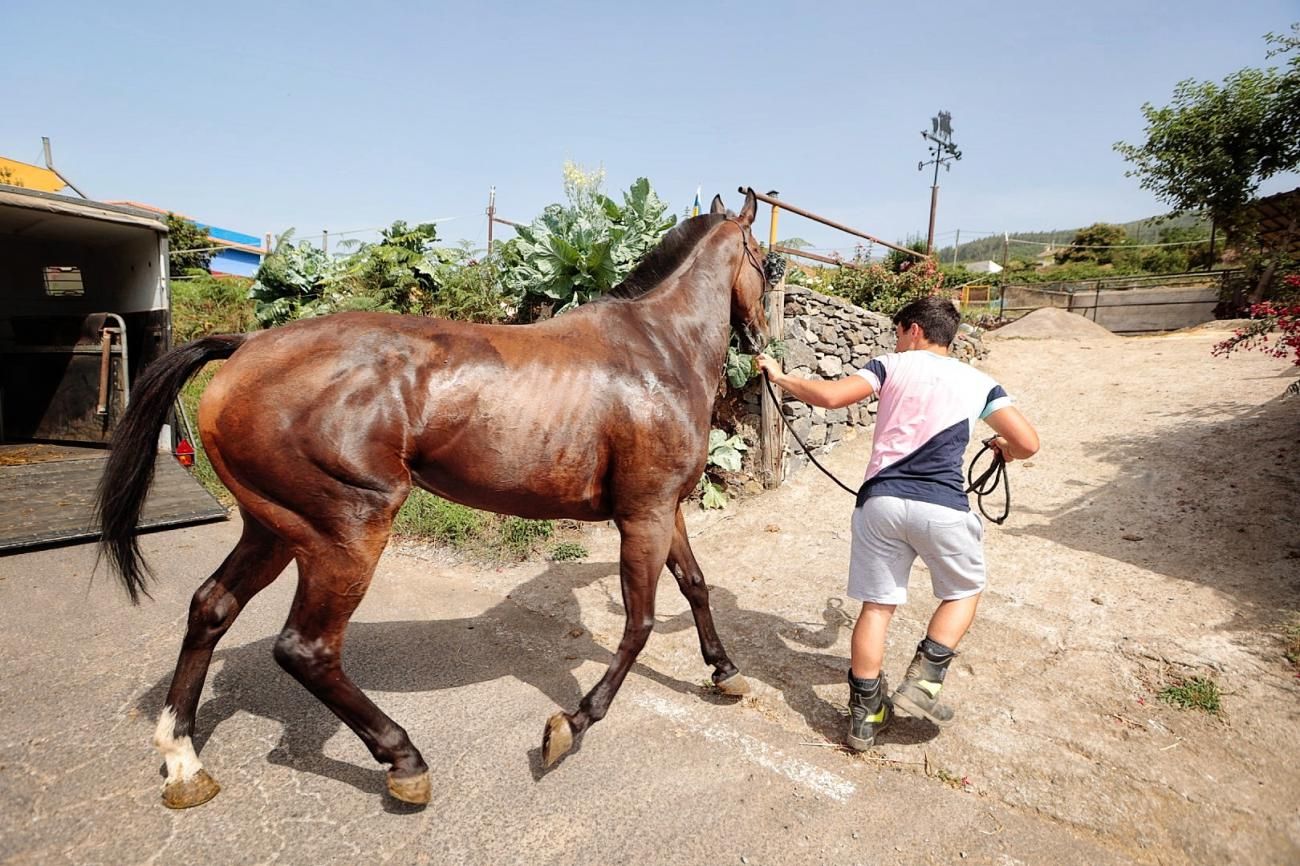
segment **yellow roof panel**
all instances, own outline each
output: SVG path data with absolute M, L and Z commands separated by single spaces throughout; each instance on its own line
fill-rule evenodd
M 57 192 L 67 185 L 54 171 L 0 156 L 0 183 L 47 192 Z

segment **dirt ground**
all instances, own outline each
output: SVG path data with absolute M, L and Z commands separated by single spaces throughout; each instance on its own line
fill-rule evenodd
M 849 627 L 855 612 L 843 596 L 852 498 L 809 467 L 778 490 L 689 517 L 693 547 L 710 583 L 718 632 L 755 691 L 738 703 L 711 693 L 687 605 L 669 576 L 660 581 L 655 631 L 605 719 L 551 772 L 539 766 L 541 724 L 558 706 L 570 710 L 603 673 L 623 629 L 615 530 L 599 524 L 586 531 L 586 561 L 493 567 L 453 561 L 429 547 L 393 543 L 348 633 L 346 665 L 358 684 L 410 731 L 435 770 L 436 803 L 413 815 L 383 798 L 383 775 L 356 738 L 276 667 L 269 652 L 295 588 L 291 570 L 256 599 L 218 648 L 195 728 L 200 757 L 225 788 L 210 805 L 176 814 L 159 806 L 159 758 L 148 742 L 169 681 L 191 594 L 239 536 L 238 520 L 144 535 L 140 543 L 160 577 L 153 601 L 133 608 L 94 566 L 94 548 L 84 545 L 0 557 L 0 863 L 286 862 L 683 863 L 1279 864 L 1300 862 L 1300 678 L 1283 656 L 1282 629 L 1300 616 L 1300 398 L 1282 396 L 1297 368 L 1258 353 L 1211 358 L 1222 329 L 1123 339 L 1086 330 L 1049 339 L 989 338 L 991 356 L 980 365 L 1005 385 L 1043 434 L 1041 454 L 1009 468 L 1014 511 L 1006 525 L 986 527 L 991 586 L 947 683 L 959 719 L 946 730 L 903 716 L 865 756 L 843 750 Z M 896 614 L 886 656 L 887 675 L 899 678 L 935 604 L 919 565 L 908 604 Z M 1221 715 L 1174 707 L 1156 698 L 1161 689 L 1188 675 L 1213 678 L 1223 690 Z M 860 478 L 871 444 L 863 435 L 822 459 L 842 479 Z
M 1042 452 L 1009 470 L 1014 509 L 1005 526 L 986 525 L 991 584 L 945 690 L 959 707 L 960 723 L 942 734 L 920 721 L 905 720 L 870 759 L 897 770 L 944 779 L 972 796 L 1027 809 L 1096 835 L 1137 863 L 1300 863 L 1300 678 L 1283 656 L 1282 630 L 1300 609 L 1300 398 L 1282 397 L 1298 369 L 1255 352 L 1214 359 L 1209 350 L 1225 333 L 1214 327 L 1136 339 L 1047 326 L 1059 339 L 988 338 L 992 356 L 980 366 L 1004 384 L 1041 431 Z M 752 501 L 695 533 L 702 562 L 731 563 L 726 577 L 714 566 L 723 626 L 742 625 L 729 644 L 738 660 L 776 689 L 760 696 L 754 709 L 782 720 L 794 738 L 840 742 L 850 606 L 842 601 L 849 498 L 809 469 L 783 490 Z M 891 633 L 886 673 L 899 677 L 933 607 L 926 573 L 917 565 L 910 604 L 898 610 Z M 1220 716 L 1175 707 L 1156 699 L 1161 688 L 1190 676 L 1213 678 L 1224 691 Z M 829 457 L 831 467 L 851 479 L 864 466 L 869 444 L 859 439 Z M 825 598 L 822 621 L 784 632 L 779 622 L 810 620 L 817 599 Z M 752 612 L 771 612 L 772 629 Z M 728 616 L 733 604 L 750 615 Z

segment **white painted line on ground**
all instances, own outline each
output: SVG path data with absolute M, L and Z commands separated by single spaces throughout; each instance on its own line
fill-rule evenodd
M 836 775 L 801 760 L 793 758 L 753 737 L 727 727 L 715 724 L 701 718 L 691 708 L 659 696 L 638 694 L 632 698 L 636 704 L 686 728 L 710 741 L 725 745 L 737 751 L 746 759 L 780 775 L 817 793 L 839 802 L 846 802 L 857 791 L 854 784 Z

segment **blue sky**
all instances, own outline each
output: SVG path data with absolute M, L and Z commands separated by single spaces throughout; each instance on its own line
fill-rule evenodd
M 117 3 L 48 1 L 6 5 L 0 66 L 5 96 L 0 118 L 0 155 L 38 162 L 41 135 L 51 136 L 58 167 L 93 198 L 145 201 L 258 236 L 295 226 L 300 236 L 442 217 L 442 235 L 484 242 L 487 188 L 496 185 L 500 215 L 525 221 L 562 195 L 562 162 L 605 166 L 611 193 L 644 174 L 679 213 L 699 186 L 738 204 L 737 185 L 749 184 L 892 241 L 926 232 L 931 174 L 916 167 L 927 156 L 919 132 L 940 109 L 949 110 L 963 159 L 940 178 L 937 237 L 1058 228 L 1151 216 L 1166 209 L 1125 174 L 1114 141 L 1143 141 L 1142 102 L 1167 103 L 1181 78 L 1216 79 L 1244 66 L 1266 66 L 1264 35 L 1300 19 L 1297 0 L 1248 2 L 932 3 L 512 3 Z M 819 248 L 852 248 L 850 238 L 788 217 L 780 234 L 808 238 Z M 1269 182 L 1263 193 L 1297 186 L 1292 176 Z

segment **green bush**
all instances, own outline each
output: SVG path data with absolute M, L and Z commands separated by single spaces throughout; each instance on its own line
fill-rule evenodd
M 195 458 L 193 473 L 205 489 L 224 505 L 228 507 L 236 503 L 234 497 L 219 479 L 214 470 L 203 446 L 198 428 L 198 406 L 203 392 L 221 366 L 218 362 L 208 365 L 186 383 L 180 395 L 180 400 L 193 426 Z
M 857 305 L 887 316 L 892 315 L 912 300 L 942 291 L 945 277 L 932 258 L 925 258 L 905 267 L 896 273 L 883 263 L 856 261 L 857 267 L 843 267 L 835 274 L 831 287 L 832 293 L 843 297 Z
M 216 277 L 202 270 L 191 270 L 183 276 L 171 279 L 171 293 L 173 342 L 178 345 L 206 335 L 226 333 L 242 333 L 255 329 L 257 324 L 253 304 L 247 297 L 252 280 L 246 278 L 229 276 Z
M 450 248 L 434 246 L 437 236 L 434 224 L 409 225 L 399 220 L 384 230 L 379 242 L 350 245 L 350 254 L 331 257 L 307 243 L 292 244 L 292 231 L 285 234 L 273 253 L 262 262 L 250 291 L 257 319 L 264 328 L 294 320 L 346 311 L 372 311 L 435 316 L 473 322 L 497 322 L 503 320 L 515 302 L 503 290 L 496 263 L 477 260 L 468 245 Z
M 644 178 L 639 178 L 623 196 L 622 206 L 601 193 L 604 171 L 586 173 L 571 163 L 565 163 L 567 204 L 551 204 L 527 226 L 516 226 L 516 238 L 501 247 L 502 279 L 508 292 L 519 301 L 524 321 L 539 317 L 542 306 L 557 314 L 601 296 L 623 280 L 640 260 L 677 221 Z

